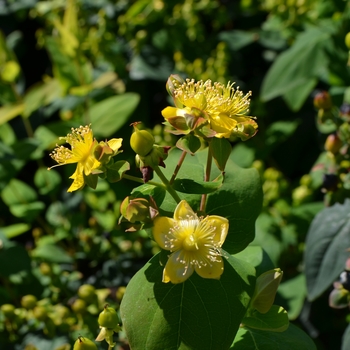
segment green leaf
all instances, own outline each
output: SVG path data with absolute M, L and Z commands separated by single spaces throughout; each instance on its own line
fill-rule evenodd
M 140 98 L 138 94 L 134 93 L 125 93 L 125 94 L 114 96 L 97 103 L 88 109 L 87 114 L 90 118 L 93 130 L 95 135 L 101 137 L 109 137 L 125 125 L 129 117 L 138 105 Z
M 267 253 L 259 246 L 248 246 L 242 251 L 234 255 L 237 258 L 245 261 L 252 265 L 256 270 L 256 276 L 258 277 L 263 273 L 270 270 L 274 269 L 274 265 L 271 260 Z
M 2 231 L 0 233 L 0 240 L 3 246 L 0 250 L 0 276 L 6 277 L 24 270 L 30 270 L 31 262 L 27 252 L 24 247 L 13 242 L 7 240 Z
M 124 173 L 130 169 L 130 164 L 126 161 L 117 161 L 107 168 L 107 180 L 110 182 L 117 182 L 121 180 L 123 176 Z
M 283 96 L 283 97 L 287 104 L 289 108 L 293 111 L 298 111 L 302 106 L 306 100 L 310 95 L 310 93 L 314 88 L 318 82 L 316 78 L 309 80 L 303 84 L 299 86 L 298 86 L 291 90 L 286 92 Z
M 34 249 L 32 251 L 32 257 L 35 258 L 40 259 L 46 262 L 57 263 L 72 263 L 73 261 L 72 257 L 69 256 L 63 249 L 56 245 L 50 244 L 44 244 L 38 246 Z
M 245 317 L 242 322 L 244 325 L 246 327 L 268 331 L 277 332 L 283 332 L 287 329 L 289 325 L 289 321 L 287 312 L 281 307 L 276 305 L 272 305 L 272 306 L 268 312 L 263 314 L 259 313 L 256 309 L 249 317 Z
M 277 293 L 278 297 L 281 297 L 285 304 L 288 312 L 288 316 L 290 320 L 296 319 L 299 315 L 302 309 L 306 295 L 306 287 L 305 274 L 301 273 L 293 278 L 281 283 L 278 289 Z
M 19 204 L 24 204 L 32 202 L 37 199 L 37 195 L 34 189 L 33 189 L 28 185 L 21 181 L 13 178 L 3 190 L 1 194 L 1 197 L 5 204 L 9 206 Z
M 305 264 L 305 271 L 309 301 L 313 301 L 330 287 L 335 280 L 337 280 L 340 274 L 345 269 L 345 263 L 349 256 L 349 253 L 346 248 L 350 246 L 350 237 L 349 233 L 350 227 L 350 220 L 349 216 L 350 206 L 350 200 L 348 199 L 342 204 L 336 204 L 331 207 L 326 208 L 317 214 L 310 226 L 306 239 L 305 256 L 304 254 Z
M 325 50 L 327 42 L 330 38 L 330 30 L 326 28 L 310 27 L 306 31 L 299 34 L 295 43 L 287 50 L 280 54 L 266 75 L 262 85 L 261 97 L 263 101 L 267 101 L 279 96 L 283 96 L 298 88 L 302 93 L 302 97 L 298 97 L 300 105 L 300 99 L 305 99 L 306 92 L 310 93 L 314 85 L 310 83 L 324 73 L 324 67 L 327 67 L 328 61 Z M 291 94 L 287 98 L 291 99 Z
M 224 180 L 224 177 L 221 173 L 217 178 L 212 181 L 208 182 L 202 181 L 196 181 L 189 179 L 178 179 L 180 178 L 175 179 L 174 183 L 173 184 L 173 188 L 177 191 L 184 193 L 195 194 L 206 194 L 214 192 L 220 188 L 221 187 Z
M 343 334 L 342 339 L 342 343 L 341 350 L 348 350 L 350 347 L 350 325 L 348 325 Z
M 6 236 L 8 238 L 12 238 L 20 235 L 24 233 L 29 231 L 31 227 L 30 225 L 23 223 L 17 223 L 19 224 L 15 224 L 0 228 L 0 232 Z
M 199 138 L 190 133 L 190 134 L 187 135 L 181 138 L 177 141 L 176 146 L 177 147 L 182 150 L 192 155 L 200 148 L 201 144 Z
M 133 189 L 131 193 L 134 197 L 146 197 L 146 198 L 150 196 L 154 199 L 159 207 L 162 203 L 166 194 L 166 192 L 164 188 L 151 185 L 147 184 L 144 184 Z
M 229 48 L 233 51 L 237 51 L 250 44 L 256 41 L 259 37 L 256 32 L 251 32 L 239 30 L 231 30 L 233 31 L 221 32 L 219 35 L 219 39 L 222 41 L 226 42 Z
M 232 150 L 230 143 L 227 139 L 223 138 L 217 138 L 213 137 L 209 144 L 209 145 L 212 155 L 213 158 L 219 170 L 223 172 L 225 169 L 226 164 Z
M 25 220 L 29 222 L 33 221 L 38 215 L 39 213 L 45 209 L 45 205 L 44 203 L 40 201 L 35 201 L 37 202 L 18 204 L 14 204 L 10 206 L 10 210 L 13 215 L 19 218 L 23 218 Z
M 54 170 L 53 169 L 49 170 L 46 168 L 39 168 L 36 172 L 34 176 L 34 182 L 40 194 L 43 195 L 49 194 L 56 191 L 58 189 L 61 182 L 61 178 L 58 172 Z
M 7 105 L 0 107 L 0 125 L 5 123 L 11 120 L 16 117 L 22 113 L 24 109 L 24 105 L 22 104 L 15 104 L 13 105 Z
M 229 230 L 223 248 L 231 254 L 237 253 L 245 248 L 249 243 L 253 241 L 255 234 L 255 222 L 261 210 L 263 197 L 260 177 L 257 170 L 253 168 L 245 169 L 239 167 L 229 158 L 225 170 L 225 179 L 223 185 L 216 191 L 208 195 L 206 210 L 207 215 L 219 215 L 225 217 L 229 220 Z M 217 174 L 218 170 L 213 168 L 213 175 Z
M 239 166 L 243 168 L 246 168 L 251 167 L 252 164 L 255 159 L 255 154 L 256 150 L 253 148 L 248 146 L 246 143 L 241 142 L 239 143 L 233 147 L 232 151 L 231 156 L 230 158 Z
M 200 277 L 195 273 L 187 280 L 180 284 L 162 283 L 162 275 L 163 267 L 159 262 L 159 255 L 155 255 L 129 282 L 120 309 L 124 329 L 133 350 L 195 349 L 227 349 L 232 342 L 249 303 L 254 287 L 254 270 L 251 265 L 230 256 L 224 260 L 224 272 L 220 280 L 204 279 Z
M 309 336 L 299 328 L 291 324 L 290 324 L 287 330 L 283 332 L 272 332 L 249 328 L 240 328 L 234 341 L 230 349 L 233 350 L 245 350 L 249 349 L 260 350 L 301 350 L 316 350 L 315 344 Z

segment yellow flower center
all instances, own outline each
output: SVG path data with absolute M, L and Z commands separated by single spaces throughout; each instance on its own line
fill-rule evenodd
M 194 235 L 195 234 L 190 234 L 192 235 L 187 236 L 182 243 L 184 249 L 188 251 L 192 251 L 199 250 L 198 243 Z

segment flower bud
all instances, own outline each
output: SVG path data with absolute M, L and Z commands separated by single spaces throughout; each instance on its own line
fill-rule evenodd
M 11 304 L 3 304 L 0 309 L 3 314 L 4 314 L 5 318 L 11 319 L 14 318 L 15 314 L 15 306 Z
M 183 78 L 178 75 L 170 75 L 170 76 L 167 81 L 166 85 L 166 89 L 169 94 L 173 99 L 176 107 L 181 108 L 183 107 L 183 105 L 179 100 L 175 98 L 174 91 L 174 90 L 185 82 Z
M 315 108 L 319 109 L 323 109 L 327 110 L 331 108 L 332 106 L 332 101 L 330 96 L 328 92 L 326 91 L 321 91 L 316 94 L 314 98 L 314 104 Z
M 345 43 L 346 47 L 350 50 L 350 32 L 348 32 L 345 37 Z
M 89 339 L 84 337 L 79 336 L 77 340 L 75 341 L 74 345 L 73 350 L 96 350 L 98 349 L 95 343 Z
M 27 296 L 23 296 L 21 300 L 21 304 L 24 308 L 28 310 L 32 309 L 36 306 L 37 302 L 37 298 L 35 296 L 31 295 L 25 295 Z
M 312 196 L 312 191 L 306 186 L 302 185 L 298 187 L 297 187 L 294 189 L 292 194 L 293 204 L 294 206 L 298 206 L 303 203 L 305 203 L 311 200 Z
M 121 206 L 121 210 L 120 208 L 121 213 L 129 222 L 134 223 L 137 221 L 144 221 L 149 215 L 149 205 L 148 201 L 144 198 L 140 198 L 130 199 L 130 197 L 126 197 L 122 203 Z
M 265 313 L 268 312 L 273 304 L 277 290 L 283 275 L 283 272 L 278 268 L 274 269 L 266 272 L 259 276 L 256 281 L 255 291 L 252 300 L 251 304 L 254 309 L 261 313 Z
M 110 307 L 106 304 L 103 311 L 99 314 L 98 321 L 98 322 L 101 328 L 102 327 L 110 329 L 114 329 L 118 327 L 119 325 L 119 318 L 117 313 L 115 309 L 111 307 Z
M 83 284 L 85 285 L 81 285 L 78 290 L 78 296 L 85 302 L 90 304 L 95 302 L 96 300 L 96 294 L 95 287 L 91 285 L 87 284 Z
M 131 148 L 133 149 L 135 153 L 143 157 L 149 154 L 153 147 L 155 141 L 153 135 L 149 132 L 146 130 L 139 130 L 134 123 L 134 132 L 131 136 L 130 141 Z
M 47 317 L 47 311 L 45 307 L 41 306 L 35 306 L 33 310 L 33 314 L 36 319 L 40 321 L 45 321 Z
M 326 151 L 330 152 L 335 155 L 336 154 L 338 153 L 341 148 L 343 143 L 342 142 L 337 134 L 330 134 L 327 138 L 324 146 Z
M 340 289 L 336 288 L 330 293 L 329 298 L 329 306 L 333 308 L 338 309 L 344 308 L 348 306 L 349 295 L 349 291 L 345 289 L 341 288 Z
M 72 305 L 71 307 L 74 312 L 78 314 L 83 314 L 86 310 L 86 302 L 84 300 L 80 299 L 76 299 Z

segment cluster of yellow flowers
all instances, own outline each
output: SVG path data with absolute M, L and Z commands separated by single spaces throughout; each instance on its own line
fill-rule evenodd
M 252 116 L 246 116 L 249 110 L 251 91 L 245 95 L 238 88 L 234 90 L 234 84 L 229 82 L 226 86 L 220 83 L 213 83 L 209 80 L 196 82 L 188 79 L 184 82 L 179 76 L 171 76 L 167 83 L 167 89 L 173 98 L 176 107 L 168 107 L 163 110 L 162 114 L 168 123 L 176 129 L 178 134 L 186 134 L 192 132 L 197 136 L 207 138 L 213 137 L 224 138 L 240 137 L 243 141 L 255 135 L 257 131 L 257 124 Z M 214 215 L 199 217 L 192 209 L 186 201 L 182 200 L 178 204 L 175 210 L 173 218 L 162 216 L 155 216 L 153 223 L 153 233 L 154 239 L 161 248 L 170 252 L 169 258 L 163 271 L 163 282 L 182 283 L 190 277 L 194 271 L 203 278 L 219 279 L 223 272 L 224 266 L 221 248 L 228 233 L 229 223 L 226 218 Z M 67 192 L 71 192 L 82 188 L 87 182 L 88 177 L 95 176 L 104 172 L 104 167 L 114 155 L 118 154 L 122 143 L 122 138 L 98 143 L 94 138 L 90 125 L 73 128 L 71 133 L 62 138 L 70 145 L 70 149 L 64 146 L 57 146 L 50 156 L 60 165 L 77 163 L 76 170 L 70 178 L 74 180 Z M 153 148 L 154 139 L 150 140 L 152 144 L 147 152 L 144 144 L 149 139 L 144 137 L 141 150 L 147 153 Z M 139 136 L 143 136 L 142 131 L 136 130 Z

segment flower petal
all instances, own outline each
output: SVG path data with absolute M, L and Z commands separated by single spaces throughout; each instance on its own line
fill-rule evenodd
M 195 270 L 197 274 L 203 278 L 218 279 L 219 279 L 223 272 L 224 268 L 224 264 L 222 259 L 219 255 L 216 259 L 216 261 L 212 261 L 205 266 L 197 265 L 195 266 Z
M 165 267 L 163 271 L 163 282 L 166 283 L 170 281 L 174 284 L 182 283 L 186 280 L 193 274 L 194 270 L 193 266 L 189 262 L 183 262 L 184 255 L 182 251 L 178 251 L 171 254 Z
M 192 209 L 189 205 L 186 200 L 182 200 L 177 206 L 174 212 L 174 220 L 178 221 L 181 220 L 185 220 L 189 218 L 190 217 L 196 217 L 196 215 Z
M 165 217 L 156 217 L 153 223 L 154 225 L 152 229 L 153 233 L 153 237 L 157 243 L 161 248 L 166 250 L 170 250 L 169 243 L 169 235 L 171 231 L 171 230 L 176 224 L 175 220 L 171 218 Z
M 229 227 L 229 223 L 228 219 L 225 218 L 220 216 L 212 215 L 208 216 L 202 220 L 201 225 L 205 224 L 215 228 L 215 235 L 213 238 L 214 243 L 219 247 L 221 247 L 225 240 L 228 232 Z
M 122 144 L 123 139 L 122 138 L 116 139 L 118 138 L 114 138 L 110 140 L 107 143 L 110 148 L 115 152 L 118 151 Z
M 177 116 L 182 116 L 182 117 L 191 109 L 182 109 L 174 107 L 167 107 L 161 111 L 162 114 L 165 119 L 166 119 Z
M 220 114 L 220 115 L 210 117 L 210 124 L 212 129 L 217 132 L 216 137 L 223 137 L 228 138 L 230 135 L 232 131 L 236 126 L 238 122 L 234 119 L 224 114 Z
M 84 187 L 85 183 L 84 181 L 83 170 L 82 166 L 78 163 L 78 165 L 75 171 L 72 176 L 69 177 L 74 180 L 72 184 L 67 191 L 68 192 L 72 192 Z

